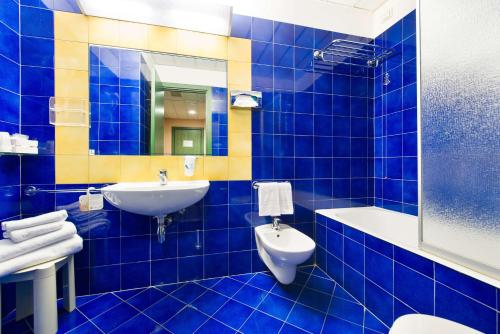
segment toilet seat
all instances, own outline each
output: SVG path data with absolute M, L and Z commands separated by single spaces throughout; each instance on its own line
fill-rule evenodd
M 480 332 L 456 322 L 438 317 L 419 314 L 410 314 L 399 317 L 394 323 L 389 332 L 389 334 L 482 334 Z

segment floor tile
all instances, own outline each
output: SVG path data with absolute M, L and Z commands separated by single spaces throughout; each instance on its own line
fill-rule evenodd
M 285 285 L 277 284 L 271 291 L 271 293 L 275 294 L 293 301 L 297 300 L 303 288 L 302 286 L 297 285 L 293 284 L 289 285 Z
M 143 313 L 157 322 L 162 324 L 168 320 L 184 307 L 185 304 L 181 302 L 174 298 L 167 296 L 162 299 L 145 310 Z
M 304 285 L 308 280 L 310 276 L 310 274 L 305 273 L 301 272 L 297 272 L 294 281 L 291 283 L 299 285 Z
M 88 321 L 83 324 L 79 326 L 68 332 L 66 333 L 71 334 L 102 334 L 102 333 L 92 322 Z
M 107 293 L 87 303 L 78 309 L 88 318 L 91 319 L 106 311 L 115 306 L 123 302 L 123 301 L 111 293 Z
M 194 307 L 206 314 L 211 316 L 223 305 L 230 299 L 220 294 L 210 290 L 208 290 L 202 295 L 190 304 Z
M 331 333 L 354 334 L 363 334 L 363 327 L 357 325 L 339 318 L 331 316 L 327 316 L 323 331 L 325 333 Z
M 291 325 L 287 323 L 286 322 L 280 332 L 280 334 L 308 334 L 310 333 L 296 327 Z M 339 334 L 341 334 L 340 332 Z
M 176 298 L 182 301 L 187 304 L 191 303 L 193 301 L 206 291 L 206 288 L 194 283 L 189 283 L 171 293 L 171 296 Z
M 253 277 L 249 280 L 247 284 L 249 284 L 255 287 L 268 291 L 270 290 L 276 285 L 277 281 L 275 278 L 266 274 L 258 273 Z
M 298 302 L 307 306 L 326 313 L 330 304 L 331 296 L 322 293 L 317 291 L 306 288 L 304 288 L 297 302 Z
M 242 287 L 243 287 L 243 283 L 240 282 L 229 278 L 224 278 L 213 287 L 212 289 L 226 296 L 231 297 Z
M 166 296 L 165 293 L 155 288 L 149 288 L 132 297 L 127 300 L 127 303 L 140 310 L 144 310 Z
M 298 271 L 303 272 L 308 274 L 312 272 L 315 268 L 314 266 L 303 266 L 305 267 L 301 267 L 297 268 Z
M 63 333 L 71 330 L 79 326 L 87 321 L 87 318 L 77 309 L 72 312 L 68 312 L 62 308 L 58 310 L 58 330 Z
M 313 275 L 328 279 L 329 279 L 328 275 L 322 270 L 319 267 L 315 266 L 311 273 Z
M 239 329 L 240 327 L 250 315 L 253 310 L 249 307 L 233 300 L 229 300 L 213 317 L 234 329 Z
M 169 294 L 174 291 L 178 289 L 179 288 L 180 288 L 185 284 L 169 284 L 167 285 L 163 285 L 157 286 L 155 287 L 168 294 Z
M 353 303 L 343 299 L 334 297 L 332 300 L 328 313 L 328 314 L 357 324 L 362 326 L 364 319 L 364 307 L 356 303 Z
M 18 333 L 20 334 L 31 333 L 31 330 L 26 321 L 22 321 L 16 322 L 15 319 L 14 319 L 2 325 L 2 333 Z
M 204 287 L 209 288 L 213 287 L 213 286 L 221 280 L 220 278 L 213 278 L 211 279 L 207 279 L 198 281 L 197 284 L 198 284 Z
M 247 320 L 243 326 L 239 331 L 245 334 L 258 334 L 256 333 L 268 334 L 279 333 L 280 330 L 283 324 L 283 322 L 277 319 L 258 311 L 255 311 Z
M 138 315 L 122 324 L 113 331 L 112 334 L 120 334 L 141 333 L 167 333 L 165 329 L 160 325 L 149 318 L 142 314 L 138 314 Z
M 183 310 L 178 313 L 164 324 L 167 329 L 175 334 L 190 334 L 195 332 L 208 318 L 208 317 L 192 307 L 186 306 Z
M 264 299 L 269 292 L 250 286 L 251 285 L 246 285 L 240 289 L 232 298 L 236 300 L 251 307 L 257 307 Z
M 247 283 L 255 274 L 251 273 L 253 274 L 244 274 L 231 276 L 231 278 L 232 278 L 239 281 L 243 283 Z
M 99 295 L 76 296 L 76 306 L 79 307 L 83 306 L 85 304 L 102 296 L 102 294 L 98 294 Z
M 296 279 L 292 285 L 280 285 L 273 276 L 267 273 L 247 274 L 203 280 L 179 284 L 172 284 L 87 296 L 77 297 L 77 310 L 71 313 L 63 312 L 62 299 L 58 301 L 59 313 L 59 328 L 61 333 L 157 333 L 212 333 L 216 334 L 233 333 L 281 333 L 285 334 L 306 333 L 374 334 L 387 333 L 389 329 L 379 320 L 316 266 L 298 268 Z M 30 317 L 20 322 L 11 321 L 1 327 L 4 333 L 30 334 L 34 318 Z
M 341 287 L 338 285 L 337 284 L 334 293 L 334 297 L 342 298 L 343 299 L 353 302 L 357 303 L 357 301 L 348 293 Z
M 269 294 L 259 306 L 258 309 L 264 312 L 284 321 L 287 317 L 294 304 L 292 301 L 286 299 L 276 295 Z
M 325 316 L 325 314 L 313 309 L 299 304 L 295 304 L 287 320 L 287 322 L 312 333 L 320 333 L 322 328 L 323 323 Z
M 332 294 L 334 291 L 336 283 L 331 280 L 322 278 L 321 278 L 317 276 L 311 276 L 308 281 L 306 285 L 306 287 L 319 291 L 326 294 Z
M 386 333 L 388 332 L 388 328 L 378 319 L 370 312 L 366 310 L 365 309 L 364 325 L 365 329 L 371 329 L 381 333 Z
M 108 333 L 120 326 L 120 325 L 136 316 L 139 312 L 127 303 L 123 303 L 103 313 L 91 321 L 100 329 L 104 332 Z
M 113 292 L 116 296 L 124 300 L 126 300 L 136 295 L 145 290 L 147 289 L 143 288 L 140 288 L 138 289 L 134 289 L 121 291 Z
M 236 331 L 218 321 L 214 319 L 210 319 L 202 325 L 195 333 L 198 334 L 232 334 Z

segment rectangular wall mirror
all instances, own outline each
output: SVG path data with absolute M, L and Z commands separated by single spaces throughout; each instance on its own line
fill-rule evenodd
M 223 156 L 227 155 L 227 114 L 228 110 L 227 93 L 227 62 L 223 60 L 203 58 L 92 45 L 89 49 L 90 57 L 90 117 L 89 154 L 94 155 L 204 155 Z

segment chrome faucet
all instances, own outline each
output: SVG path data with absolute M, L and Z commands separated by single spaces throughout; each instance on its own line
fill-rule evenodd
M 160 185 L 166 185 L 168 180 L 168 174 L 167 170 L 163 169 L 162 168 L 159 172 L 159 177 Z
M 277 231 L 280 231 L 281 227 L 280 229 L 280 225 L 281 219 L 278 217 L 273 217 L 273 219 L 272 228 Z

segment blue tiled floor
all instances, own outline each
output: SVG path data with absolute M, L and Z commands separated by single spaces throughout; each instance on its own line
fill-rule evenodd
M 355 333 L 366 334 L 387 333 L 388 329 L 376 318 L 317 267 L 300 268 L 294 283 L 288 286 L 281 285 L 268 273 L 249 274 L 170 285 L 157 286 L 144 289 L 129 290 L 77 298 L 77 309 L 69 315 L 61 309 L 59 319 L 59 332 L 64 333 L 210 333 L 218 334 L 229 333 Z M 28 319 L 17 323 L 8 319 L 3 326 L 3 332 L 20 334 L 32 332 L 32 320 Z

